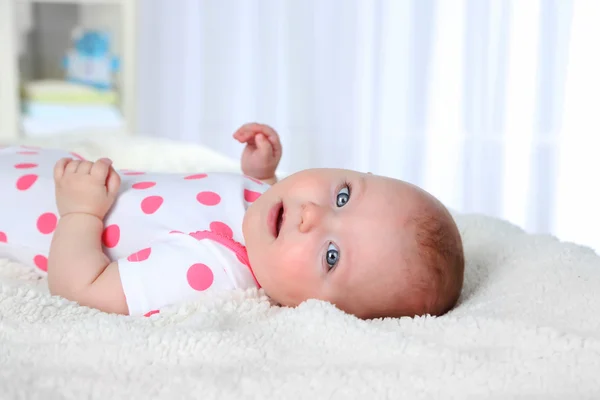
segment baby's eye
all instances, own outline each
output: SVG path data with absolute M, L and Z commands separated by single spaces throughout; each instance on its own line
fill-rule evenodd
M 336 246 L 332 243 L 330 243 L 326 253 L 326 260 L 325 260 L 330 269 L 332 269 L 336 265 L 339 260 L 339 251 Z
M 346 184 L 338 193 L 336 199 L 336 205 L 341 208 L 342 207 L 349 201 L 350 195 L 350 191 L 348 186 Z

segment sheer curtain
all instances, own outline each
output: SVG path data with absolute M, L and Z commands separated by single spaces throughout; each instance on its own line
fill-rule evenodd
M 600 236 L 595 232 L 600 223 L 600 190 L 596 188 L 600 175 L 600 51 L 600 2 L 596 0 L 370 0 L 208 0 L 140 1 L 141 13 L 139 89 L 141 134 L 201 143 L 237 158 L 243 148 L 232 141 L 231 134 L 242 122 L 255 121 L 267 122 L 278 129 L 285 147 L 281 167 L 286 172 L 317 166 L 350 168 L 392 176 L 418 184 L 442 199 L 450 207 L 461 212 L 478 212 L 504 218 L 532 232 L 550 233 L 600 249 Z

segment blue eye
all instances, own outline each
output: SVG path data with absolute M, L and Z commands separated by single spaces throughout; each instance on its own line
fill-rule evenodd
M 349 201 L 350 195 L 350 191 L 348 185 L 345 185 L 338 193 L 336 199 L 336 205 L 341 208 L 342 207 Z
M 339 256 L 339 251 L 336 246 L 332 243 L 331 243 L 328 248 L 326 254 L 326 258 L 325 260 L 327 264 L 330 268 L 331 270 L 336 265 L 339 260 L 340 254 Z

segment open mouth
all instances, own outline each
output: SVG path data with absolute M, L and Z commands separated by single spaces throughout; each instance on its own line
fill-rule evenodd
M 278 202 L 280 203 L 275 204 L 271 210 L 270 210 L 268 219 L 269 225 L 271 232 L 276 239 L 279 235 L 284 218 L 284 206 L 282 202 Z

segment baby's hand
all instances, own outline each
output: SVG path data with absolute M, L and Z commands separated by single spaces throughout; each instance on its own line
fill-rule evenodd
M 103 158 L 95 162 L 75 160 L 64 158 L 57 162 L 54 169 L 54 176 L 56 191 L 56 201 L 59 214 L 62 217 L 68 214 L 77 213 L 84 213 L 92 215 L 102 220 L 113 205 L 121 183 L 119 176 L 111 165 L 113 161 Z
M 235 132 L 233 137 L 241 143 L 247 143 L 242 155 L 241 164 L 243 173 L 256 179 L 265 180 L 275 177 L 275 171 L 280 161 L 282 154 L 282 149 L 277 132 L 272 128 L 266 125 L 255 123 L 250 123 L 244 125 Z

